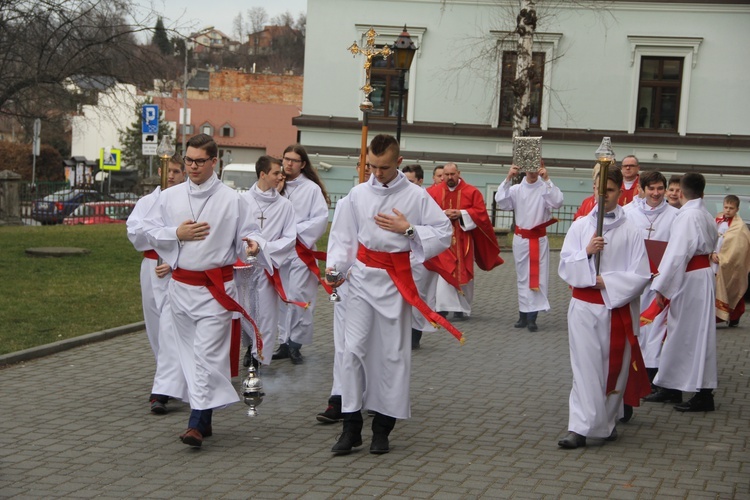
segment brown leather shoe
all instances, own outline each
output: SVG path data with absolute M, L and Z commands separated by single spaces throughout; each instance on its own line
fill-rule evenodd
M 203 435 L 195 428 L 188 428 L 184 434 L 180 436 L 181 441 L 185 444 L 194 447 L 201 447 L 203 439 Z

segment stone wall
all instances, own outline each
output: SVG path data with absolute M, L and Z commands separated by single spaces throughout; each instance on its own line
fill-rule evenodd
M 281 104 L 302 106 L 303 76 L 295 75 L 281 75 L 244 73 L 236 71 L 223 70 L 210 74 L 209 99 L 231 101 L 235 100 L 263 104 Z

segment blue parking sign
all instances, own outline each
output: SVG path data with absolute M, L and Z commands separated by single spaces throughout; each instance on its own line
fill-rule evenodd
M 156 104 L 146 104 L 142 106 L 142 134 L 158 134 L 159 128 L 159 106 Z

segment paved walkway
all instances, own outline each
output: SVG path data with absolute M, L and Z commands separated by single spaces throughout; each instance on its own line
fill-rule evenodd
M 213 434 L 199 451 L 186 447 L 176 438 L 185 428 L 189 407 L 172 403 L 173 412 L 161 417 L 149 414 L 147 403 L 154 363 L 144 332 L 129 334 L 0 370 L 2 429 L 0 436 L 0 497 L 205 498 L 481 498 L 750 498 L 750 386 L 750 327 L 719 331 L 720 388 L 716 392 L 717 411 L 706 414 L 681 414 L 662 404 L 639 407 L 632 423 L 619 426 L 620 440 L 603 446 L 567 451 L 558 449 L 556 442 L 566 429 L 568 393 L 571 385 L 565 315 L 569 294 L 555 273 L 551 279 L 552 312 L 540 316 L 541 331 L 533 334 L 510 327 L 516 319 L 515 274 L 510 264 L 478 276 L 474 317 L 462 324 L 468 340 L 462 348 L 445 332 L 424 337 L 424 348 L 413 355 L 412 419 L 398 424 L 392 434 L 392 452 L 378 457 L 367 452 L 370 434 L 366 420 L 365 447 L 349 456 L 333 457 L 329 451 L 341 427 L 319 425 L 313 416 L 324 409 L 331 383 L 331 305 L 320 299 L 315 346 L 305 348 L 306 363 L 298 367 L 283 359 L 262 373 L 267 396 L 256 419 L 247 418 L 243 403 L 215 413 Z M 553 253 L 553 270 L 559 255 Z

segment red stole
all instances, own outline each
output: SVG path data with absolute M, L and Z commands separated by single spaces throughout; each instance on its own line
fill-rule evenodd
M 528 240 L 529 240 L 529 288 L 535 291 L 539 291 L 540 283 L 540 253 L 539 238 L 546 236 L 546 227 L 559 222 L 555 217 L 530 229 L 524 229 L 516 227 L 514 233 Z
M 623 399 L 625 404 L 635 407 L 640 406 L 640 399 L 651 393 L 651 388 L 638 341 L 634 334 L 629 304 L 611 310 L 609 365 L 606 386 L 606 394 L 609 395 L 615 391 L 617 379 L 621 371 L 626 341 L 631 345 L 631 362 Z M 573 288 L 573 298 L 590 303 L 604 305 L 604 301 L 600 290 L 593 288 Z
M 463 344 L 464 340 L 463 334 L 442 316 L 430 309 L 420 296 L 413 278 L 409 256 L 410 252 L 400 252 L 394 253 L 374 251 L 367 248 L 360 243 L 357 254 L 357 259 L 368 267 L 386 270 L 389 276 L 406 302 L 418 309 L 421 314 L 435 326 L 440 325 L 449 332 Z
M 630 189 L 625 188 L 624 180 L 621 186 L 623 193 L 619 199 L 618 203 L 621 207 L 631 202 L 640 192 L 640 176 L 638 175 Z
M 261 360 L 263 359 L 262 350 L 263 344 L 261 336 L 256 324 L 240 304 L 227 294 L 224 283 L 234 279 L 233 266 L 229 265 L 204 271 L 191 271 L 179 268 L 173 269 L 172 278 L 179 282 L 194 286 L 205 286 L 211 294 L 226 310 L 242 314 L 244 318 L 250 322 L 254 329 L 258 356 Z M 231 329 L 230 360 L 231 376 L 237 376 L 239 372 L 240 331 L 241 332 L 240 319 L 233 320 Z

